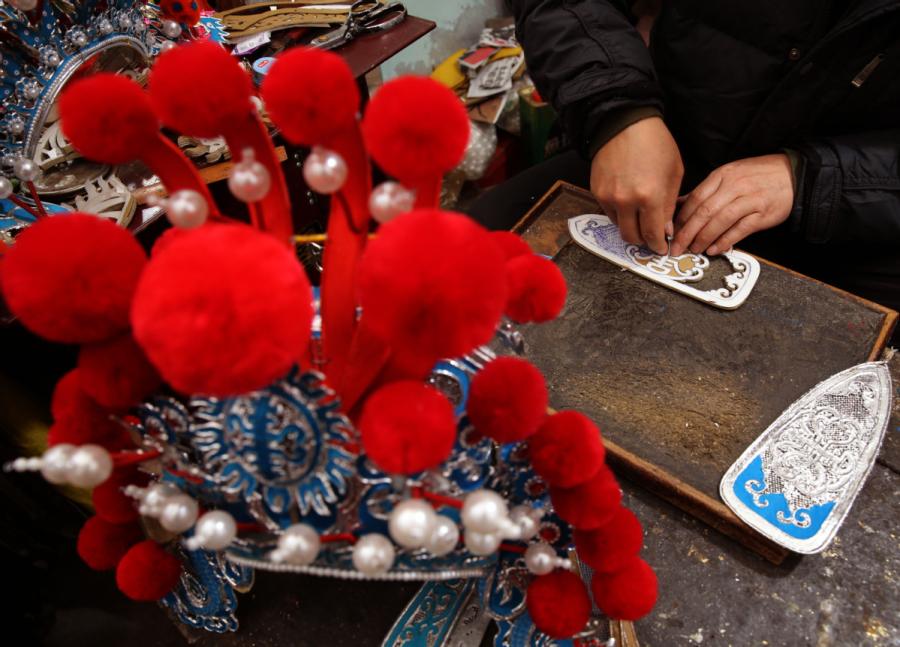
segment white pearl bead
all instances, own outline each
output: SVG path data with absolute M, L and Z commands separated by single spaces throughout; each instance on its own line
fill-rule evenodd
M 164 201 L 167 218 L 173 226 L 188 229 L 194 228 L 204 224 L 208 216 L 208 205 L 205 199 L 199 192 L 189 189 L 183 189 L 175 192 Z
M 8 178 L 4 176 L 0 176 L 0 200 L 4 200 L 8 198 L 13 192 L 13 187 L 12 183 Z
M 171 39 L 177 38 L 181 35 L 182 27 L 174 20 L 167 19 L 162 21 L 162 31 L 165 36 Z
M 480 533 L 495 533 L 503 527 L 508 514 L 507 505 L 503 498 L 492 490 L 480 489 L 469 494 L 465 499 L 461 513 L 462 522 L 465 527 Z
M 395 557 L 395 550 L 389 539 L 382 534 L 372 533 L 360 537 L 353 547 L 352 562 L 357 570 L 367 575 L 374 575 L 387 572 L 393 564 Z
M 464 542 L 466 547 L 472 554 L 480 556 L 487 556 L 497 551 L 501 543 L 502 539 L 499 533 L 483 533 L 467 528 L 464 534 Z
M 430 536 L 425 546 L 430 554 L 437 557 L 443 556 L 455 550 L 458 543 L 460 534 L 458 526 L 453 519 L 443 515 L 436 515 L 435 522 Z
M 53 68 L 57 67 L 61 62 L 60 56 L 57 52 L 53 51 L 48 53 L 45 61 L 47 66 Z
M 69 458 L 67 466 L 68 472 L 68 483 L 77 487 L 92 488 L 106 481 L 112 472 L 113 462 L 107 450 L 97 445 L 91 444 L 87 444 L 76 447 Z
M 237 525 L 232 515 L 226 511 L 216 510 L 205 513 L 197 522 L 194 531 L 194 538 L 200 547 L 211 550 L 222 550 L 228 547 L 237 536 Z
M 103 18 L 98 23 L 97 30 L 103 35 L 109 35 L 114 29 L 114 27 L 110 20 Z
M 518 539 L 527 541 L 536 535 L 540 528 L 539 517 L 540 513 L 530 506 L 526 505 L 518 505 L 510 510 L 509 518 L 519 529 Z
M 85 46 L 88 42 L 87 35 L 83 31 L 79 30 L 74 32 L 69 32 L 70 38 L 72 42 L 76 47 L 81 48 Z
M 142 495 L 141 505 L 139 510 L 142 515 L 152 517 L 157 517 L 162 513 L 163 507 L 168 500 L 174 496 L 181 494 L 181 490 L 169 483 L 156 483 L 145 490 Z
M 30 11 L 34 9 L 37 5 L 37 0 L 9 0 L 9 3 L 14 7 L 22 11 Z
M 36 162 L 26 157 L 20 157 L 15 160 L 13 168 L 15 174 L 22 182 L 33 182 L 40 175 L 40 169 Z
M 296 565 L 307 565 L 313 563 L 320 552 L 320 539 L 318 533 L 310 526 L 306 524 L 294 524 L 285 529 L 283 533 L 279 536 L 277 549 L 270 554 L 271 560 L 279 563 L 284 562 Z
M 172 41 L 163 41 L 160 45 L 160 52 L 163 53 L 167 52 L 176 47 L 176 43 Z
M 532 543 L 526 550 L 524 558 L 526 566 L 530 572 L 536 575 L 544 575 L 553 571 L 556 566 L 558 559 L 556 552 L 547 543 Z
M 322 194 L 331 194 L 339 190 L 345 183 L 348 173 L 348 168 L 344 159 L 338 153 L 317 146 L 313 148 L 310 154 L 303 163 L 302 169 L 304 180 L 311 189 Z
M 40 94 L 41 89 L 38 83 L 28 83 L 23 86 L 23 93 L 25 98 L 29 100 L 33 100 L 37 98 Z
M 160 524 L 166 529 L 175 533 L 180 533 L 185 531 L 192 527 L 197 520 L 198 512 L 198 504 L 194 499 L 184 493 L 179 493 L 168 498 L 163 505 L 159 517 Z
M 387 181 L 377 186 L 370 195 L 369 208 L 373 218 L 378 222 L 383 224 L 404 213 L 413 209 L 415 201 L 415 193 L 406 189 L 400 184 L 396 182 Z
M 408 499 L 397 504 L 389 515 L 388 526 L 390 535 L 398 545 L 408 548 L 419 548 L 424 546 L 432 534 L 436 520 L 436 515 L 431 505 L 422 499 Z
M 12 117 L 7 123 L 7 129 L 10 134 L 15 135 L 20 135 L 24 132 L 25 128 L 25 121 L 18 117 Z
M 128 14 L 124 14 L 119 15 L 118 20 L 119 27 L 123 30 L 127 31 L 128 29 L 132 27 L 133 23 L 131 18 Z
M 252 148 L 245 148 L 242 154 L 242 161 L 238 162 L 233 168 L 228 179 L 228 188 L 234 196 L 245 203 L 258 202 L 266 196 L 271 186 L 271 177 L 265 166 L 256 160 Z

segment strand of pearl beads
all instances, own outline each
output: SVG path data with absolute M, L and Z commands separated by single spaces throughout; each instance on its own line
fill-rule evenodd
M 82 488 L 94 488 L 108 479 L 113 470 L 113 461 L 108 451 L 100 446 L 92 444 L 77 446 L 69 444 L 57 444 L 47 449 L 41 457 L 18 458 L 4 466 L 5 471 L 22 472 L 40 472 L 44 479 L 53 484 L 62 485 L 64 484 Z
M 472 492 L 465 498 L 461 512 L 462 523 L 465 528 L 464 541 L 469 551 L 476 555 L 485 556 L 497 551 L 504 539 L 522 540 L 526 541 L 536 535 L 539 529 L 539 521 L 543 514 L 543 510 L 525 505 L 516 506 L 510 511 L 505 500 L 498 493 L 485 489 L 481 489 Z
M 570 560 L 558 556 L 556 552 L 549 544 L 542 542 L 530 544 L 524 553 L 524 558 L 527 569 L 534 575 L 544 575 L 549 573 L 558 568 L 563 568 L 568 570 L 572 568 L 572 564 Z

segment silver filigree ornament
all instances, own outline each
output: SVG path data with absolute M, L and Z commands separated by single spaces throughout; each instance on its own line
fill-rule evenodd
M 720 484 L 721 497 L 742 520 L 771 540 L 795 552 L 806 554 L 822 552 L 832 541 L 872 468 L 889 422 L 892 403 L 892 388 L 889 370 L 882 361 L 857 365 L 835 375 L 817 385 L 783 412 L 727 471 Z
M 675 291 L 721 309 L 735 309 L 744 303 L 752 291 L 760 274 L 759 260 L 739 250 L 731 250 L 722 254 L 733 270 L 722 279 L 722 285 L 714 289 L 703 290 L 693 285 L 705 277 L 710 266 L 710 260 L 704 255 L 687 253 L 677 256 L 659 255 L 637 245 L 627 243 L 622 239 L 618 228 L 607 216 L 598 214 L 585 214 L 568 219 L 568 230 L 574 242 L 587 251 L 636 274 Z
M 192 420 L 188 433 L 188 441 L 198 456 L 201 467 L 218 483 L 221 490 L 232 498 L 246 500 L 258 495 L 262 505 L 249 510 L 259 522 L 270 528 L 273 523 L 283 527 L 294 518 L 318 517 L 320 528 L 336 516 L 336 507 L 349 490 L 349 484 L 355 475 L 357 434 L 348 418 L 342 414 L 333 393 L 324 386 L 322 374 L 293 371 L 289 376 L 262 390 L 231 398 L 198 397 L 190 401 Z

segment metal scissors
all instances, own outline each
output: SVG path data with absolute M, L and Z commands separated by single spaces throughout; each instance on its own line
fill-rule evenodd
M 387 30 L 395 26 L 404 20 L 407 14 L 405 6 L 399 2 L 382 3 L 377 0 L 355 0 L 351 7 L 346 20 L 340 27 L 316 37 L 310 42 L 311 46 L 323 49 L 333 49 L 341 46 L 361 35 Z

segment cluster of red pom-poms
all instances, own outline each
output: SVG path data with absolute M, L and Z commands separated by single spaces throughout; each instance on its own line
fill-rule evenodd
M 585 415 L 572 411 L 563 411 L 548 417 L 528 442 L 531 461 L 535 472 L 548 483 L 555 513 L 573 526 L 575 542 L 579 557 L 596 571 L 591 586 L 595 601 L 604 613 L 615 619 L 635 620 L 648 613 L 657 599 L 657 584 L 655 574 L 638 556 L 642 543 L 642 528 L 634 514 L 621 506 L 621 491 L 614 476 L 605 463 L 605 453 L 599 429 Z M 579 578 L 564 578 L 555 572 L 552 580 L 537 578 L 528 590 L 528 607 L 536 626 L 552 637 L 569 636 L 581 629 L 588 618 L 589 610 L 580 616 L 574 612 L 582 606 L 581 596 L 586 594 Z M 557 609 L 559 597 L 565 597 L 568 602 Z M 533 587 L 539 597 L 532 600 Z
M 448 399 L 437 390 L 418 381 L 395 381 L 381 388 L 368 398 L 363 408 L 359 425 L 360 433 L 367 456 L 384 472 L 401 474 L 413 474 L 440 464 L 450 455 L 456 438 L 456 424 L 454 410 Z
M 466 409 L 470 422 L 479 433 L 489 437 L 500 443 L 509 443 L 523 440 L 535 433 L 545 417 L 548 404 L 548 395 L 543 376 L 539 370 L 526 360 L 513 357 L 501 357 L 491 362 L 475 375 L 471 383 Z
M 300 358 L 308 346 L 312 314 L 311 288 L 303 268 L 291 251 L 272 236 L 245 225 L 208 224 L 177 236 L 156 253 L 138 283 L 131 315 L 135 338 L 167 383 L 181 392 L 228 396 L 262 388 L 285 374 Z
M 79 369 L 66 375 L 58 384 L 51 407 L 54 420 L 48 439 L 49 444 L 70 443 L 76 445 L 94 443 L 112 450 L 128 447 L 132 444 L 125 430 L 110 418 L 111 411 L 134 405 L 158 386 L 159 378 L 129 334 L 129 310 L 137 282 L 146 265 L 146 255 L 129 233 L 108 221 L 90 214 L 72 214 L 39 221 L 23 232 L 6 255 L 2 280 L 3 292 L 11 310 L 27 328 L 49 340 L 83 344 L 79 359 Z
M 113 522 L 100 514 L 99 513 L 85 522 L 78 536 L 77 551 L 82 560 L 91 568 L 97 570 L 107 570 L 116 569 L 116 579 L 119 589 L 129 598 L 139 601 L 154 601 L 160 599 L 172 590 L 178 582 L 182 569 L 180 560 L 166 551 L 153 540 L 144 540 L 143 530 L 135 518 Z

